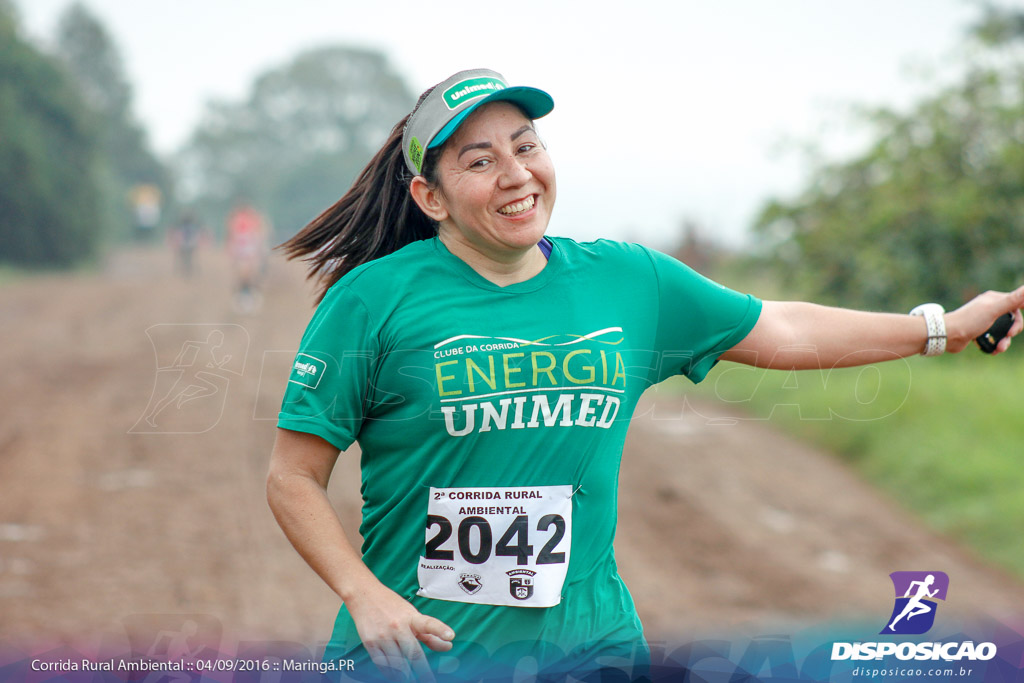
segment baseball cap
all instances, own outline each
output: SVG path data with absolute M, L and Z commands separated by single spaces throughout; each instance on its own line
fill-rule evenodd
M 472 69 L 458 72 L 434 87 L 411 116 L 404 129 L 402 143 L 404 158 L 407 166 L 414 175 L 421 175 L 423 160 L 427 149 L 440 146 L 450 137 L 469 114 L 484 103 L 499 101 L 509 101 L 520 106 L 529 118 L 536 119 L 544 116 L 551 112 L 554 106 L 553 98 L 543 90 L 524 86 L 509 86 L 502 74 L 486 69 Z

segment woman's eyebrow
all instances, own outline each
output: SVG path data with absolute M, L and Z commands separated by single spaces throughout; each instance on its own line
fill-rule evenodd
M 517 131 L 511 135 L 510 139 L 514 141 L 517 138 L 524 133 L 528 131 L 532 131 L 535 129 L 530 125 L 525 125 Z
M 471 143 L 466 145 L 460 149 L 457 159 L 461 157 L 464 153 L 473 149 L 487 149 L 492 147 L 491 142 L 478 142 L 476 143 Z
M 475 149 L 488 149 L 492 147 L 490 142 L 469 143 L 461 148 L 457 157 L 458 159 L 466 152 Z M 531 125 L 525 125 L 510 136 L 510 140 L 514 140 L 526 132 L 535 130 Z

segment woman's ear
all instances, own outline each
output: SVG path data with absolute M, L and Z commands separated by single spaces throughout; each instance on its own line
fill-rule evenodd
M 439 223 L 449 217 L 441 196 L 440 189 L 431 187 L 423 176 L 415 176 L 410 183 L 410 193 L 421 210 L 430 218 Z

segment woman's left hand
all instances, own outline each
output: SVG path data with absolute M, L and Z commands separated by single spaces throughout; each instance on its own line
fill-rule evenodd
M 1020 310 L 1024 305 L 1024 286 L 1008 293 L 991 291 L 981 294 L 957 309 L 946 314 L 945 318 L 947 334 L 947 352 L 958 353 L 989 329 L 998 318 L 1006 313 L 1012 313 L 1014 317 L 1013 324 L 1006 336 L 999 342 L 993 354 L 1003 353 L 1010 347 L 1011 339 L 1024 329 L 1024 321 Z

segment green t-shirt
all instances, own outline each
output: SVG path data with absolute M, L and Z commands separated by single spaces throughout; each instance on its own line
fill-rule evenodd
M 761 302 L 704 278 L 676 260 L 641 246 L 607 241 L 584 243 L 554 237 L 547 267 L 528 281 L 501 288 L 481 277 L 435 238 L 418 242 L 353 270 L 328 291 L 304 334 L 283 401 L 279 427 L 318 435 L 342 450 L 358 440 L 362 451 L 363 559 L 378 578 L 421 611 L 441 619 L 456 631 L 455 649 L 434 666 L 482 666 L 532 656 L 547 664 L 601 650 L 603 643 L 642 643 L 641 626 L 630 596 L 617 572 L 614 554 L 618 471 L 626 432 L 638 398 L 651 385 L 680 373 L 699 383 L 723 353 L 745 337 L 759 317 Z M 326 656 L 344 658 L 360 651 L 355 627 L 343 606 Z

